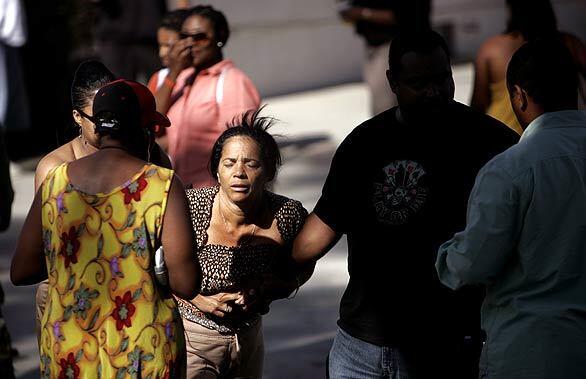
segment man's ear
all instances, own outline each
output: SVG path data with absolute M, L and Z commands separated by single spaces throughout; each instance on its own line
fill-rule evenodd
M 523 112 L 527 111 L 529 99 L 528 101 L 528 95 L 525 90 L 520 87 L 519 85 L 514 85 L 513 92 L 513 96 L 512 100 L 514 101 L 517 108 Z

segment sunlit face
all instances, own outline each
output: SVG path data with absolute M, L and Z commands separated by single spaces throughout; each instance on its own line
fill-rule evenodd
M 267 179 L 262 162 L 259 145 L 249 137 L 236 136 L 228 139 L 224 145 L 218 168 L 218 180 L 222 191 L 234 202 L 245 202 L 256 198 L 261 194 L 264 189 Z
M 211 21 L 198 15 L 193 15 L 186 19 L 182 27 L 182 34 L 188 36 L 194 36 L 189 38 L 192 44 L 191 50 L 192 62 L 192 66 L 199 69 L 209 67 L 221 54 L 221 49 L 217 45 L 217 41 Z
M 159 49 L 159 56 L 164 67 L 168 67 L 169 63 L 168 55 L 172 47 L 179 39 L 179 33 L 173 30 L 161 27 L 157 32 L 157 38 Z
M 82 136 L 88 144 L 92 146 L 97 148 L 98 142 L 98 136 L 95 132 L 95 127 L 93 122 L 85 116 L 93 117 L 92 109 L 93 105 L 93 97 L 91 100 L 87 101 L 87 105 L 80 110 L 86 115 L 84 115 L 76 110 L 73 110 L 73 116 L 75 121 L 80 127 Z
M 440 46 L 428 53 L 408 52 L 401 57 L 401 69 L 396 77 L 391 77 L 391 73 L 387 72 L 391 86 L 396 95 L 402 111 L 416 115 L 430 115 L 442 109 L 449 101 L 453 100 L 455 88 L 448 56 Z

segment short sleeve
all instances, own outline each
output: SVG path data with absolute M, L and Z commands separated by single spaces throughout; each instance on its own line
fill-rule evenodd
M 329 172 L 322 190 L 322 194 L 313 211 L 320 219 L 337 233 L 346 233 L 348 226 L 348 222 L 347 218 L 349 213 L 348 207 L 349 207 L 348 199 L 352 198 L 350 193 L 351 189 L 352 179 L 350 176 L 351 168 L 350 169 L 351 144 L 347 138 L 339 147 L 334 156 Z
M 287 199 L 279 209 L 276 214 L 277 224 L 280 233 L 285 243 L 287 244 L 292 242 L 300 231 L 307 217 L 308 212 L 298 200 Z
M 199 249 L 207 242 L 207 230 L 209 227 L 214 198 L 218 190 L 218 186 L 193 189 L 187 189 L 186 192 L 192 225 L 193 229 L 196 234 L 196 242 Z

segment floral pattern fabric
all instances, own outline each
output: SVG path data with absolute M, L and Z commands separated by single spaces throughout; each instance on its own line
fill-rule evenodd
M 44 249 L 49 281 L 47 307 L 42 320 L 41 345 L 41 378 L 152 378 L 177 377 L 176 362 L 183 362 L 185 352 L 182 326 L 176 303 L 168 293 L 157 286 L 153 275 L 154 252 L 160 243 L 160 235 L 173 171 L 153 165 L 147 165 L 129 181 L 106 194 L 87 194 L 75 188 L 67 177 L 67 163 L 50 172 L 42 187 L 42 214 Z

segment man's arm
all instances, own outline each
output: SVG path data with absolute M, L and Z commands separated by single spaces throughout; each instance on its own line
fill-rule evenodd
M 360 7 L 351 7 L 341 11 L 340 14 L 343 20 L 345 21 L 354 23 L 359 21 L 368 22 L 381 25 L 396 25 L 396 17 L 394 12 L 388 9 L 376 9 Z
M 301 231 L 294 240 L 292 255 L 293 260 L 298 266 L 298 271 L 297 278 L 299 287 L 309 280 L 314 271 L 316 261 L 326 254 L 341 238 L 341 234 L 336 232 L 325 223 L 313 212 L 307 218 Z
M 320 219 L 315 213 L 311 213 L 308 217 L 301 231 L 296 238 L 293 245 L 293 251 L 292 256 L 296 263 L 301 264 L 305 264 L 316 261 L 324 255 L 337 243 L 341 236 Z
M 457 289 L 468 284 L 488 283 L 501 273 L 506 263 L 510 258 L 514 251 L 522 225 L 523 206 L 519 200 L 518 192 L 512 180 L 505 171 L 491 161 L 479 174 L 469 200 L 466 229 L 462 232 L 458 233 L 449 241 L 440 246 L 436 263 L 436 268 L 441 282 L 452 289 Z
M 342 234 L 347 233 L 348 225 L 349 204 L 347 200 L 354 189 L 353 185 L 347 181 L 347 173 L 356 170 L 357 160 L 354 153 L 354 144 L 349 136 L 340 146 L 334 155 L 330 169 L 322 190 L 322 194 L 313 211 L 306 219 L 304 225 L 294 241 L 292 251 L 292 259 L 298 266 L 297 277 L 301 285 L 311 277 L 316 261 L 326 254 L 339 240 Z

